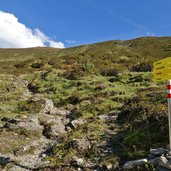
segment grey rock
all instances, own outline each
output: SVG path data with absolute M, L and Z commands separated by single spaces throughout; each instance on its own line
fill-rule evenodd
M 85 120 L 81 118 L 74 120 L 71 122 L 74 127 L 75 128 L 86 123 L 86 120 Z
M 55 136 L 57 136 L 62 133 L 65 133 L 65 126 L 64 125 L 61 121 L 57 120 L 59 121 L 55 124 L 51 126 L 51 134 Z
M 159 162 L 160 158 L 158 157 L 156 158 L 150 159 L 149 161 L 152 165 L 156 165 L 155 166 L 159 164 Z
M 42 154 L 43 159 L 45 156 L 46 158 L 46 154 Z
M 127 162 L 123 165 L 123 168 L 124 170 L 128 169 L 132 169 L 138 166 L 141 166 L 148 162 L 149 161 L 145 158 L 146 159 L 135 160 Z
M 42 132 L 43 128 L 39 123 L 38 116 L 33 115 L 31 116 L 26 119 L 20 119 L 16 120 L 16 122 L 7 121 L 5 125 L 9 128 L 13 129 L 22 128 L 23 128 L 29 131 L 37 131 Z
M 17 127 L 24 128 L 27 130 L 36 131 L 42 131 L 43 128 L 39 123 L 38 117 L 34 115 L 31 116 L 27 119 L 24 121 L 22 121 L 17 124 Z
M 171 169 L 171 161 L 167 160 L 167 158 L 163 156 L 161 156 L 159 160 L 159 166 L 161 166 L 168 169 Z
M 159 161 L 159 165 L 161 163 L 165 163 L 165 165 L 168 161 L 166 157 L 162 156 L 160 156 Z
M 44 128 L 43 131 L 43 135 L 49 138 L 52 137 L 50 138 L 54 138 L 58 136 L 58 135 L 66 132 L 66 129 L 64 121 L 64 117 L 60 116 L 50 115 L 42 114 L 43 118 L 42 119 L 42 124 Z
M 97 116 L 99 117 L 99 119 L 106 121 L 110 120 L 111 121 L 116 121 L 117 117 L 117 115 L 115 116 L 101 115 Z
M 159 148 L 155 149 L 150 149 L 150 153 L 155 156 L 159 156 L 163 154 L 165 154 L 169 151 L 166 149 L 162 148 Z
M 170 171 L 170 169 L 167 169 L 160 166 L 158 166 L 156 170 L 159 171 Z
M 66 132 L 64 123 L 63 122 L 63 118 L 61 117 L 56 117 L 55 122 L 50 126 L 51 128 L 51 135 L 54 136 L 58 136 L 58 135 Z
M 171 151 L 168 151 L 167 156 L 168 159 L 171 159 Z
M 54 108 L 51 110 L 50 110 L 49 114 L 54 115 L 58 115 L 65 116 L 71 113 L 69 112 L 71 111 L 67 110 L 60 108 L 61 109 L 54 107 L 56 108 Z
M 77 164 L 81 166 L 81 164 L 82 166 L 85 162 L 83 158 L 79 158 L 75 156 L 74 159 L 77 163 Z
M 40 113 L 49 113 L 52 109 L 53 111 L 54 106 L 53 101 L 50 99 L 48 99 L 44 97 L 39 94 L 36 94 L 38 95 L 34 95 L 36 96 L 31 99 L 34 101 L 39 101 L 40 104 L 41 102 L 42 108 L 42 109 Z
M 10 167 L 9 171 L 24 171 L 33 170 L 39 167 L 42 167 L 50 165 L 48 161 L 44 161 L 43 158 L 46 154 L 43 153 L 42 152 L 46 150 L 49 145 L 55 143 L 55 140 L 53 143 L 52 141 L 45 138 L 40 138 L 40 139 L 33 141 L 26 147 L 26 151 L 29 147 L 35 147 L 34 154 L 16 155 L 18 156 L 11 154 L 5 154 L 5 155 L 0 153 L 0 162 L 2 162 L 7 165 L 8 165 L 8 163 L 14 164 Z M 43 154 L 41 155 L 40 155 L 41 153 Z
M 49 99 L 45 99 L 45 101 L 44 108 L 46 113 L 47 111 L 47 113 L 51 111 L 52 109 L 53 111 L 54 106 L 53 101 Z
M 149 160 L 156 158 L 156 156 L 151 154 L 149 154 L 148 157 Z

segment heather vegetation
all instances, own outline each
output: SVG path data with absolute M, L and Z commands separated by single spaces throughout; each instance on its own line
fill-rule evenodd
M 18 156 L 23 156 L 27 154 L 34 155 L 37 151 L 45 155 L 42 161 L 49 162 L 48 167 L 64 167 L 68 165 L 74 167 L 78 167 L 78 159 L 82 160 L 80 165 L 90 170 L 99 166 L 110 167 L 114 170 L 119 170 L 121 164 L 125 161 L 146 156 L 150 147 L 166 147 L 168 143 L 167 105 L 165 89 L 165 84 L 159 83 L 157 84 L 152 81 L 152 62 L 171 55 L 171 51 L 169 48 L 171 44 L 171 38 L 157 38 L 149 37 L 126 41 L 111 41 L 65 49 L 43 48 L 17 49 L 0 49 L 0 97 L 1 101 L 0 110 L 0 124 L 1 128 L 0 133 L 0 154 L 11 154 L 11 157 L 21 160 Z M 13 167 L 13 164 L 7 165 L 7 167 Z M 39 148 L 42 143 L 43 151 Z

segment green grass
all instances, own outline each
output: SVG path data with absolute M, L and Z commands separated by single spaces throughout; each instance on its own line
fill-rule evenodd
M 95 157 L 99 156 L 98 147 L 105 147 L 105 143 L 119 134 L 119 131 L 125 130 L 124 135 L 123 144 L 129 149 L 124 149 L 123 154 L 130 157 L 141 156 L 145 155 L 152 139 L 156 139 L 157 144 L 162 144 L 161 140 L 155 138 L 159 135 L 154 131 L 161 129 L 165 122 L 164 107 L 165 102 L 163 97 L 156 89 L 156 98 L 151 98 L 150 94 L 153 89 L 157 88 L 163 91 L 163 84 L 157 84 L 152 82 L 152 72 L 131 72 L 131 67 L 146 62 L 151 64 L 155 61 L 171 55 L 171 51 L 170 46 L 171 42 L 171 38 L 167 37 L 156 38 L 154 37 L 146 37 L 127 41 L 109 41 L 65 49 L 45 48 L 11 49 L 0 49 L 0 120 L 4 117 L 13 118 L 25 115 L 38 114 L 41 108 L 41 103 L 32 102 L 31 98 L 26 99 L 22 99 L 27 89 L 26 81 L 35 88 L 38 92 L 32 92 L 32 98 L 38 94 L 53 101 L 56 107 L 62 107 L 71 111 L 73 115 L 74 119 L 82 119 L 86 122 L 67 133 L 59 136 L 63 141 L 58 144 L 54 149 L 53 154 L 49 157 L 51 161 L 59 165 L 68 162 L 75 155 L 82 157 L 87 156 L 87 160 L 94 162 Z M 74 139 L 88 139 L 92 139 L 94 145 L 89 154 L 83 150 L 79 150 L 75 147 L 68 147 Z M 115 123 L 99 119 L 101 115 L 112 116 L 118 113 L 124 114 L 120 118 L 127 121 L 119 128 L 115 128 Z M 100 158 L 98 162 L 102 164 L 111 163 L 118 159 L 118 154 L 106 154 L 104 158 Z M 147 118 L 146 112 L 155 120 L 150 120 L 151 126 L 149 130 L 155 130 L 148 133 L 148 124 L 143 121 L 137 124 L 137 120 Z M 18 140 L 14 140 L 14 143 L 10 144 L 10 150 L 17 149 Z M 135 104 L 137 93 L 141 95 L 142 101 L 138 101 L 138 106 Z M 130 149 L 135 144 L 140 144 L 135 151 L 130 154 Z M 162 120 L 156 121 L 152 116 L 162 116 Z M 109 138 L 106 138 L 106 132 L 112 132 Z M 129 124 L 133 126 L 132 131 L 128 130 Z M 140 145 L 143 138 L 145 147 Z M 146 140 L 146 136 L 151 137 L 151 139 Z M 139 125 L 145 126 L 143 130 Z M 22 141 L 24 145 L 29 142 Z M 4 136 L 8 136 L 8 133 L 4 133 Z M 127 104 L 131 99 L 132 103 Z M 106 74 L 102 74 L 104 70 Z M 145 90 L 148 86 L 149 90 Z M 48 118 L 42 118 L 45 120 Z

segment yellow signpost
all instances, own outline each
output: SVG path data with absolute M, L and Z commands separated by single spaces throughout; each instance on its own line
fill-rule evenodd
M 167 58 L 166 58 L 162 60 L 155 62 L 154 61 L 153 69 L 154 67 L 153 72 L 153 78 L 154 82 L 157 82 L 169 80 L 171 79 L 171 57 Z
M 168 112 L 169 128 L 169 150 L 171 150 L 171 57 L 167 58 L 166 58 L 162 60 L 155 62 L 153 66 L 154 70 L 153 68 L 153 80 L 156 82 L 166 81 L 167 79 L 168 83 L 167 87 L 168 97 Z

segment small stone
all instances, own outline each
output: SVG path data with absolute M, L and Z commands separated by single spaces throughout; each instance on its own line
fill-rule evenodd
M 23 146 L 23 151 L 27 151 L 28 147 L 29 146 L 25 146 L 24 148 Z
M 42 157 L 45 158 L 46 156 L 46 154 L 42 154 Z
M 79 165 L 83 164 L 84 162 L 85 161 L 81 158 L 80 158 L 76 160 Z
M 29 117 L 25 115 L 22 116 L 23 119 L 27 119 Z
M 110 165 L 107 165 L 107 169 L 110 169 L 108 170 L 112 169 L 113 165 L 112 164 L 108 164 Z
M 74 120 L 71 122 L 74 127 L 75 128 L 86 123 L 86 120 L 85 120 L 81 118 Z

